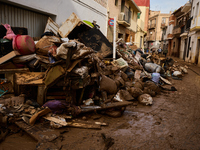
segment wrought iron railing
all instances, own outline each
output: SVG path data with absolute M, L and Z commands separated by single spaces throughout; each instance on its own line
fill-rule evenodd
M 186 26 L 186 30 L 190 29 L 192 19 L 194 18 L 192 17 L 187 21 Z
M 125 22 L 130 23 L 131 17 L 131 11 L 126 7 L 124 7 L 124 19 L 123 17 L 124 21 L 127 21 Z

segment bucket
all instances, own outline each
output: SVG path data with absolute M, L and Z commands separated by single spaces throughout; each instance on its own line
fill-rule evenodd
M 13 49 L 18 51 L 20 54 L 25 55 L 31 54 L 35 52 L 35 45 L 34 41 L 30 36 L 26 35 L 17 35 L 17 36 L 13 38 L 13 44 L 12 42 L 13 46 Z

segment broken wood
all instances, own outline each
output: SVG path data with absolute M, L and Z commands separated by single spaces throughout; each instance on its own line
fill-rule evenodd
M 67 122 L 55 117 L 48 116 L 46 117 L 42 117 L 45 118 L 47 120 L 52 121 L 63 126 L 67 126 L 69 124 Z
M 29 122 L 31 125 L 34 125 L 36 121 L 39 117 L 43 116 L 51 112 L 51 111 L 47 106 L 46 108 L 33 115 L 30 119 Z
M 79 120 L 74 120 L 72 121 L 78 123 L 91 124 L 95 124 L 103 126 L 107 126 L 108 124 L 103 122 L 99 122 L 95 121 L 96 122 L 91 121 L 87 121 Z
M 55 117 L 48 116 L 46 117 L 42 117 L 50 121 L 54 122 L 63 126 L 74 127 L 80 128 L 93 129 L 101 129 L 101 125 L 98 121 L 98 123 L 95 123 L 83 122 L 77 121 L 67 122 Z
M 171 85 L 171 82 L 170 82 L 166 79 L 160 76 L 160 79 L 167 84 Z
M 19 55 L 21 54 L 17 51 L 11 51 L 11 52 L 0 58 L 0 64 L 2 64 L 7 61 L 13 58 L 18 55 Z
M 34 59 L 36 55 L 37 54 L 32 54 L 28 55 L 18 56 L 12 59 L 14 64 L 23 63 L 29 62 L 30 61 Z
M 43 72 L 29 72 L 25 73 L 15 73 L 15 83 L 18 85 L 42 85 L 43 83 L 42 78 L 44 77 L 45 73 Z
M 29 68 L 21 68 L 19 69 L 0 69 L 0 73 L 2 74 L 7 73 L 11 73 L 24 72 L 29 72 Z
M 27 133 L 37 141 L 52 141 L 57 138 L 60 134 L 59 132 L 51 129 L 47 128 L 44 126 L 40 124 L 32 126 L 31 126 L 27 124 L 23 121 L 18 121 L 14 123 L 16 124 L 16 125 Z
M 11 107 L 16 106 L 18 106 L 22 104 L 24 104 L 25 99 L 25 95 L 24 94 L 20 94 L 22 95 L 16 96 L 13 95 L 8 98 L 0 99 L 0 104 L 3 104 L 7 106 L 13 106 Z
M 88 124 L 84 123 L 72 122 L 67 122 L 68 125 L 66 126 L 73 127 L 81 128 L 90 129 L 101 129 L 101 126 L 97 124 Z
M 101 106 L 91 108 L 87 106 L 81 106 L 81 113 L 91 112 L 97 110 L 103 110 L 113 108 L 122 107 L 127 106 L 133 104 L 133 102 L 123 101 L 125 102 L 121 102 L 109 103 L 107 104 L 103 107 L 99 107 Z

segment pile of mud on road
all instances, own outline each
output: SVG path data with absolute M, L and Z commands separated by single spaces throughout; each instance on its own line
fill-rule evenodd
M 81 114 L 94 112 L 101 113 L 114 117 L 120 117 L 128 105 L 132 105 L 136 101 L 149 107 L 154 104 L 153 97 L 165 90 L 170 91 L 176 91 L 175 87 L 171 85 L 170 79 L 181 80 L 185 73 L 187 75 L 187 66 L 174 65 L 174 59 L 163 57 L 157 54 L 143 53 L 140 49 L 134 50 L 128 47 L 122 39 L 117 40 L 116 55 L 116 59 L 112 59 L 113 51 L 113 47 L 102 33 L 95 25 L 91 26 L 82 21 L 73 13 L 60 28 L 57 24 L 57 28 L 48 31 L 48 27 L 51 28 L 51 24 L 56 24 L 49 18 L 46 31 L 38 41 L 34 41 L 30 36 L 16 33 L 20 28 L 16 31 L 12 30 L 9 25 L 4 25 L 5 29 L 5 35 L 1 36 L 1 48 L 1 52 L 11 44 L 7 53 L 2 53 L 0 60 L 1 83 L 0 96 L 0 102 L 1 142 L 10 131 L 7 127 L 11 124 L 15 124 L 32 135 L 35 139 L 39 140 L 40 136 L 35 133 L 34 127 L 44 124 L 49 124 L 51 128 L 70 127 L 74 127 L 100 129 L 102 125 L 108 125 L 103 122 L 78 122 L 73 119 Z M 49 138 L 57 138 L 54 136 L 45 136 Z M 48 129 L 40 127 L 40 131 Z M 72 28 L 68 27 L 70 21 Z M 164 85 L 169 85 L 167 89 Z

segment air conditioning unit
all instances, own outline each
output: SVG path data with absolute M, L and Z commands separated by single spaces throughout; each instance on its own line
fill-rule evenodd
M 125 16 L 124 12 L 121 12 L 118 17 L 119 21 L 123 21 L 124 19 L 124 14 Z

